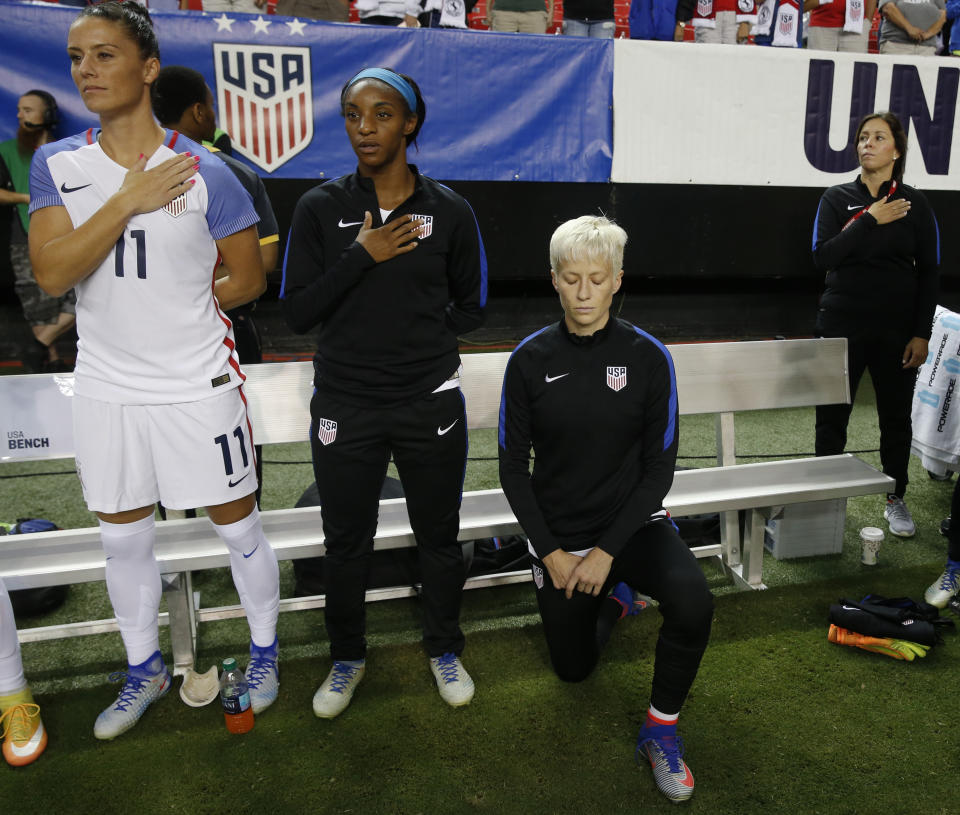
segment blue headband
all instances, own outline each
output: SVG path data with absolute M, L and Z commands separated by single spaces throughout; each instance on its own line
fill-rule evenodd
M 410 84 L 398 74 L 388 69 L 380 68 L 367 68 L 356 74 L 347 84 L 347 89 L 362 79 L 370 78 L 379 80 L 389 85 L 401 94 L 411 112 L 417 113 L 416 96 Z

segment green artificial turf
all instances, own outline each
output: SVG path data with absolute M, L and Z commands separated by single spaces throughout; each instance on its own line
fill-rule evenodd
M 529 584 L 465 592 L 462 620 L 468 639 L 465 663 L 478 682 L 477 697 L 469 707 L 452 711 L 438 699 L 420 644 L 416 599 L 369 604 L 369 668 L 352 707 L 336 721 L 317 721 L 309 707 L 312 694 L 330 666 L 321 610 L 281 614 L 282 684 L 280 699 L 244 737 L 227 734 L 216 704 L 197 710 L 184 706 L 175 691 L 149 711 L 137 729 L 108 744 L 93 739 L 92 720 L 117 694 L 106 676 L 124 663 L 118 634 L 25 644 L 24 663 L 51 735 L 48 750 L 35 765 L 17 771 L 0 764 L 0 801 L 55 812 L 126 812 L 143 807 L 163 812 L 553 813 L 674 811 L 655 789 L 649 768 L 634 764 L 633 741 L 648 700 L 658 615 L 652 610 L 619 626 L 597 672 L 581 685 L 561 684 L 551 672 Z M 717 599 L 713 637 L 681 720 L 688 760 L 698 782 L 689 812 L 769 815 L 773 813 L 958 813 L 953 782 L 960 750 L 948 702 L 958 667 L 958 639 L 954 633 L 925 659 L 908 664 L 826 642 L 829 603 L 870 592 L 918 597 L 942 567 L 946 546 L 936 527 L 948 511 L 953 484 L 935 483 L 913 459 L 908 499 L 919 528 L 914 540 L 886 539 L 876 568 L 859 564 L 858 528 L 869 525 L 884 527 L 881 495 L 851 499 L 842 554 L 780 561 L 764 556 L 765 592 L 739 592 L 711 562 L 702 562 Z M 75 475 L 27 475 L 73 469 L 71 461 L 5 465 L 0 493 L 0 521 L 26 515 L 47 516 L 62 526 L 90 526 Z M 741 457 L 813 453 L 813 410 L 800 409 L 737 414 L 737 449 Z M 312 480 L 307 444 L 266 447 L 264 509 L 290 507 Z M 67 604 L 49 616 L 18 620 L 22 628 L 113 616 L 102 583 L 72 586 Z M 243 619 L 201 625 L 197 667 L 203 670 L 227 656 L 244 657 L 248 633 Z M 715 456 L 713 417 L 682 417 L 680 466 L 709 466 Z M 466 489 L 497 487 L 495 432 L 472 432 Z M 866 382 L 853 412 L 849 450 L 876 449 L 878 440 L 872 392 Z M 238 602 L 227 569 L 195 573 L 194 584 L 204 606 Z M 292 594 L 292 564 L 281 564 L 281 595 Z M 169 656 L 169 640 L 162 628 L 161 644 Z M 878 466 L 875 452 L 863 457 Z
M 413 626 L 416 601 L 394 601 L 371 607 L 372 646 L 366 675 L 349 710 L 335 721 L 316 720 L 310 709 L 311 694 L 328 667 L 320 642 L 304 638 L 303 620 L 319 623 L 317 612 L 283 615 L 280 634 L 285 645 L 280 699 L 244 737 L 228 734 L 216 706 L 188 709 L 173 693 L 150 709 L 136 730 L 110 743 L 97 743 L 91 732 L 92 717 L 113 698 L 114 688 L 101 685 L 44 692 L 40 698 L 51 741 L 46 754 L 28 769 L 0 771 L 4 800 L 27 800 L 36 811 L 119 812 L 146 806 L 160 812 L 495 813 L 665 812 L 673 809 L 656 791 L 648 767 L 634 765 L 634 737 L 647 703 L 658 615 L 652 610 L 619 625 L 597 671 L 582 684 L 564 685 L 551 673 L 528 585 L 467 593 L 463 613 L 468 632 L 466 662 L 478 683 L 473 704 L 454 711 L 439 701 Z M 953 813 L 957 742 L 944 685 L 959 668 L 955 638 L 916 663 L 904 663 L 826 642 L 826 609 L 838 596 L 871 590 L 898 591 L 901 573 L 719 596 L 711 644 L 680 722 L 698 789 L 687 810 L 700 813 Z M 242 623 L 211 623 L 218 646 L 200 653 L 200 666 L 246 643 Z M 75 654 L 81 673 L 108 670 Z M 485 626 L 496 610 L 506 613 L 508 625 Z M 910 581 L 923 580 L 922 570 L 906 570 Z

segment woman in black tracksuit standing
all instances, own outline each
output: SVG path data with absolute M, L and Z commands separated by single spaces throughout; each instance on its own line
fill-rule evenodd
M 847 337 L 852 400 L 863 372 L 868 369 L 875 389 L 880 430 L 880 452 L 883 471 L 896 480 L 894 492 L 888 495 L 885 516 L 894 535 L 911 537 L 916 529 L 904 499 L 912 433 L 911 412 L 915 370 L 926 358 L 938 289 L 939 235 L 935 217 L 924 195 L 902 182 L 908 140 L 898 119 L 891 113 L 875 113 L 864 118 L 857 128 L 855 142 L 862 173 L 854 181 L 829 188 L 821 199 L 814 227 L 812 252 L 817 269 L 825 273 L 825 286 L 817 316 L 817 334 L 826 337 Z M 816 413 L 816 455 L 842 454 L 852 404 L 818 406 Z
M 315 392 L 311 403 L 313 463 L 321 502 L 325 542 L 326 623 L 334 666 L 313 699 L 315 715 L 332 719 L 346 708 L 365 669 L 366 644 L 364 599 L 376 525 L 379 495 L 391 453 L 400 475 L 417 544 L 423 584 L 424 642 L 442 699 L 455 706 L 470 702 L 475 686 L 459 660 L 465 641 L 459 625 L 460 601 L 465 574 L 458 534 L 460 500 L 467 453 L 466 416 L 459 384 L 457 336 L 479 326 L 486 297 L 486 260 L 474 213 L 464 199 L 407 164 L 406 149 L 415 140 L 425 117 L 425 105 L 414 80 L 384 68 L 364 69 L 348 81 L 341 92 L 342 115 L 358 162 L 357 172 L 314 188 L 298 202 L 291 225 L 281 295 L 288 325 L 300 334 L 320 325 L 315 367 Z

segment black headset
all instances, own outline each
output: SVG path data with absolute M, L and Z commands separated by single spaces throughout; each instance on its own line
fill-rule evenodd
M 37 96 L 43 100 L 45 104 L 45 109 L 41 125 L 44 130 L 52 130 L 59 124 L 59 110 L 55 99 L 52 94 L 46 91 L 38 89 L 33 89 L 25 92 L 22 96 L 31 95 Z

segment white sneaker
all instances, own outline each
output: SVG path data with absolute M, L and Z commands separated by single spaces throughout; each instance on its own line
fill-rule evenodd
M 451 652 L 439 657 L 430 658 L 430 667 L 436 681 L 441 698 L 451 706 L 462 706 L 470 703 L 475 693 L 475 684 L 464 668 L 459 658 Z
M 166 694 L 172 685 L 172 679 L 158 652 L 150 659 L 149 667 L 156 667 L 155 660 L 159 660 L 160 671 L 155 674 L 148 673 L 143 666 L 129 666 L 126 672 L 116 672 L 110 675 L 110 681 L 124 680 L 123 687 L 115 703 L 103 711 L 95 721 L 94 734 L 96 738 L 106 740 L 115 738 L 133 727 L 139 720 L 149 705 Z
M 903 499 L 894 495 L 888 495 L 886 507 L 884 513 L 884 518 L 888 521 L 890 532 L 900 537 L 911 537 L 916 533 L 916 528 L 910 512 Z
M 940 609 L 946 608 L 951 599 L 960 592 L 960 570 L 949 561 L 944 571 L 930 587 L 925 591 L 924 600 L 928 603 Z
M 365 660 L 346 662 L 335 661 L 330 672 L 313 697 L 313 710 L 316 716 L 322 718 L 334 718 L 346 709 L 365 671 Z

